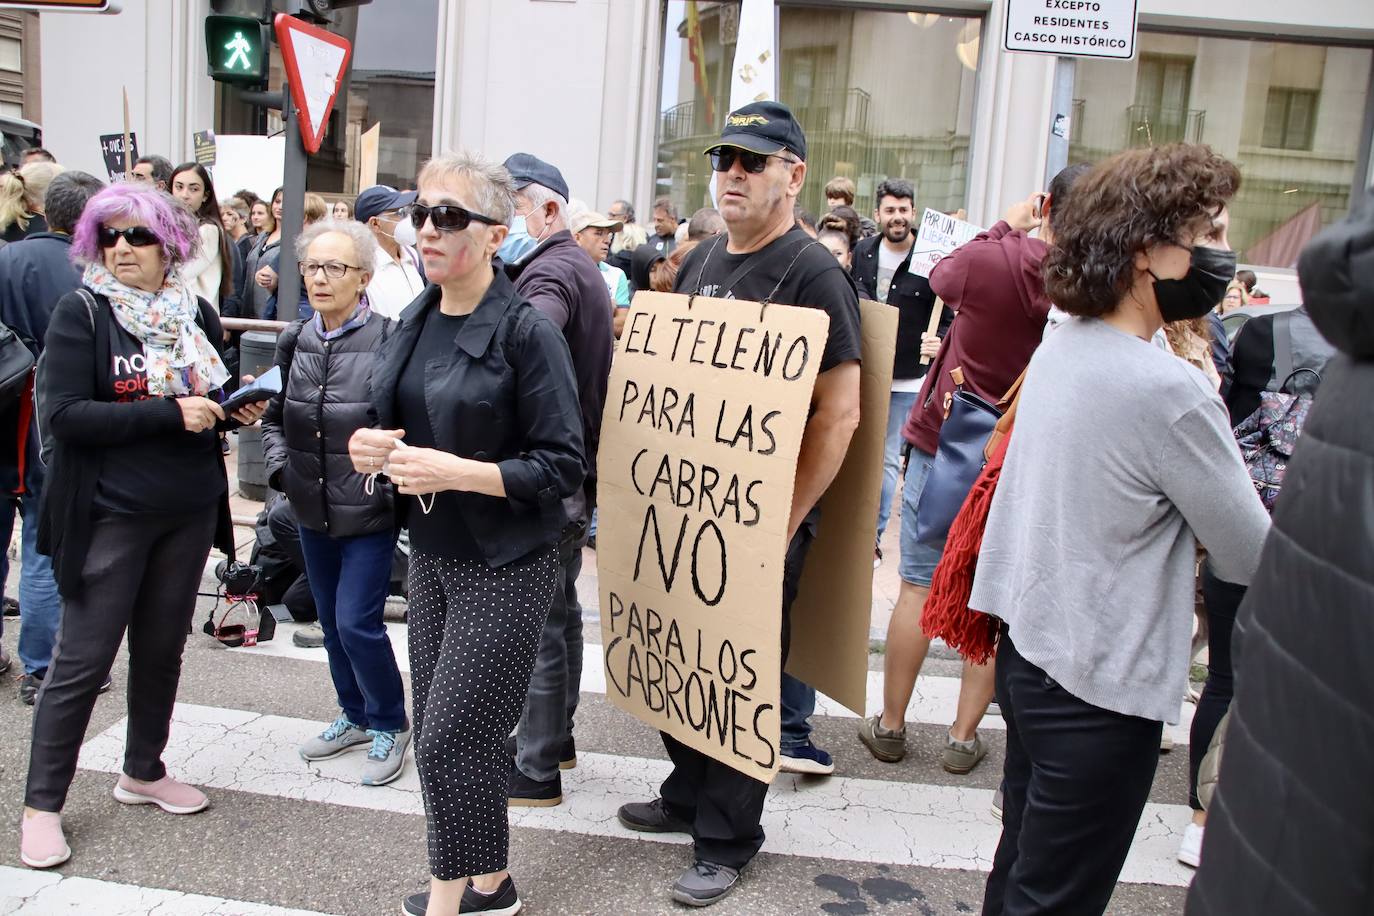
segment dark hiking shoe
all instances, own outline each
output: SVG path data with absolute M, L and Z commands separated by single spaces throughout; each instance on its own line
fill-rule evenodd
M 659 833 L 691 833 L 692 828 L 691 824 L 671 813 L 660 797 L 645 803 L 626 803 L 619 808 L 617 816 L 621 824 L 627 828 L 638 832 Z
M 727 896 L 737 883 L 740 872 L 736 869 L 698 859 L 693 865 L 682 874 L 673 886 L 672 895 L 675 901 L 691 906 L 700 907 L 710 906 Z

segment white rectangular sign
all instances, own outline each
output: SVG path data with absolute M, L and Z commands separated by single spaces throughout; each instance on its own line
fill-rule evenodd
M 926 207 L 921 219 L 909 269 L 912 273 L 928 278 L 935 264 L 943 257 L 985 230 L 973 224 Z
M 1060 56 L 1129 59 L 1135 55 L 1138 0 L 1007 0 L 1003 47 L 1008 51 L 1052 54 Z

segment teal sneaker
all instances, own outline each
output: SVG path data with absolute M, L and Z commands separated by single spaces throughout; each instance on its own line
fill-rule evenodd
M 341 715 L 319 735 L 308 740 L 300 747 L 300 756 L 307 761 L 315 761 L 331 759 L 371 741 L 366 732 Z

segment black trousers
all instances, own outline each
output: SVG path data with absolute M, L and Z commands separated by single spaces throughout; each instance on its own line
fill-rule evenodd
M 660 794 L 668 810 L 692 824 L 695 858 L 738 869 L 743 868 L 761 848 L 765 837 L 760 821 L 769 786 L 680 742 L 666 733 L 660 733 L 674 768 L 662 785 Z M 785 667 L 790 640 L 790 609 L 796 596 L 806 557 L 815 535 L 815 518 L 808 518 L 789 545 L 784 570 L 782 605 L 782 660 Z
M 218 507 L 213 505 L 193 513 L 173 515 L 97 515 L 92 521 L 91 545 L 83 567 L 80 594 L 65 599 L 54 657 L 36 700 L 25 804 L 40 811 L 60 812 L 75 772 L 79 750 L 102 682 L 110 671 L 127 629 L 129 655 L 127 736 L 123 772 L 136 780 L 155 781 L 166 775 L 161 756 L 166 744 L 181 670 L 181 658 L 196 602 L 196 594 L 213 538 Z
M 1128 852 L 1155 774 L 1163 723 L 1105 710 L 1078 699 L 1018 653 L 1003 623 L 997 655 L 996 693 L 1008 731 L 1003 785 L 1004 797 L 1003 830 L 986 887 L 983 916 L 1024 916 L 1028 914 L 1083 915 L 1104 913 Z
M 1239 607 L 1245 596 L 1247 587 L 1219 580 L 1211 571 L 1209 564 L 1204 564 L 1202 575 L 1202 592 L 1208 627 L 1208 676 L 1198 702 L 1190 733 L 1189 762 L 1190 766 L 1189 803 L 1194 810 L 1203 810 L 1197 795 L 1197 785 L 1200 766 L 1220 722 L 1228 710 L 1234 694 L 1234 674 L 1232 664 L 1232 637 Z

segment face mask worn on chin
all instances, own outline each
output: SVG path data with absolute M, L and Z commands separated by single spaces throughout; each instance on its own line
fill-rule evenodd
M 1199 318 L 1207 314 L 1221 301 L 1236 273 L 1237 255 L 1232 251 L 1202 246 L 1192 248 L 1189 271 L 1182 279 L 1161 279 L 1151 270 L 1155 295 L 1161 316 L 1166 323 Z
M 517 214 L 511 219 L 510 230 L 497 251 L 497 255 L 504 263 L 511 264 L 517 263 L 538 245 L 538 240 L 529 235 L 526 224 L 526 216 Z

